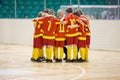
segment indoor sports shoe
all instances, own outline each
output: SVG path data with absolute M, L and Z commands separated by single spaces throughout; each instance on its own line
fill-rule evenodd
M 85 62 L 85 59 L 84 61 L 81 57 L 79 60 L 78 58 L 78 62 Z
M 72 61 L 69 59 L 65 61 L 68 63 L 70 63 Z
M 46 61 L 45 57 L 42 57 L 42 61 Z
M 55 59 L 56 62 L 59 62 L 59 59 Z
M 39 58 L 35 61 L 38 62 L 42 62 L 42 60 L 43 59 Z
M 62 59 L 59 59 L 60 64 L 62 61 Z
M 53 61 L 50 59 L 46 59 L 47 64 L 48 63 L 52 63 Z
M 67 57 L 66 57 L 64 58 L 63 59 L 63 60 L 67 60 Z
M 75 59 L 71 60 L 71 62 L 76 63 L 77 61 L 78 60 Z
M 56 61 L 57 63 L 61 63 L 62 61 L 62 59 L 57 59 Z
M 31 61 L 33 62 L 37 61 L 33 58 L 31 58 Z

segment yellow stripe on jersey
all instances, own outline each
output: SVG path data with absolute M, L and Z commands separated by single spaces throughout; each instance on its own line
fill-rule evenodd
M 82 35 L 82 33 L 80 32 L 78 32 L 78 35 Z
M 34 35 L 34 38 L 37 38 L 44 35 L 42 34 L 37 34 L 39 35 Z
M 56 41 L 65 41 L 65 38 L 55 38 Z
M 73 33 L 75 34 L 66 34 L 66 37 L 71 37 L 78 36 L 78 33 Z
M 78 37 L 79 40 L 86 40 L 86 37 Z
M 55 22 L 56 24 L 60 24 L 60 22 Z
M 80 23 L 80 20 L 78 19 L 75 20 Z
M 48 39 L 55 39 L 55 36 L 43 36 L 43 38 Z
M 90 33 L 86 33 L 86 35 L 90 36 Z

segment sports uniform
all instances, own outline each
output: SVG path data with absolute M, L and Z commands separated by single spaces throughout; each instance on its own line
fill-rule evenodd
M 80 51 L 80 54 L 81 58 L 79 60 L 80 62 L 84 60 L 85 60 L 85 54 L 86 40 L 86 33 L 84 29 L 85 29 L 85 24 L 81 24 L 83 25 L 80 25 L 78 30 L 79 34 L 78 39 L 78 47 Z M 82 20 L 81 17 L 80 20 Z M 83 22 L 82 21 L 82 23 L 83 23 Z
M 55 51 L 55 55 L 56 61 L 59 61 L 57 62 L 62 61 L 63 56 L 64 52 L 63 48 L 65 45 L 65 38 L 66 26 L 59 21 L 55 22 L 55 23 L 57 27 L 55 33 L 55 46 L 56 50 Z M 60 53 L 60 59 L 58 56 Z M 59 20 L 60 20 L 60 19 L 59 18 Z
M 89 24 L 89 20 L 85 17 L 87 16 L 81 15 L 80 18 L 84 23 L 85 25 L 84 24 L 84 29 L 86 36 L 85 43 L 85 47 L 81 48 L 81 58 L 86 61 L 88 61 L 88 50 L 90 43 L 90 33 Z M 83 51 L 84 54 L 82 54 Z
M 55 37 L 55 33 L 56 27 L 55 23 L 57 19 L 53 16 L 51 16 L 43 18 L 43 45 L 46 46 L 46 58 L 48 62 L 52 62 L 52 56 L 53 50 L 53 46 L 55 46 L 55 40 L 54 42 Z
M 78 37 L 78 28 L 76 27 L 72 27 L 78 24 L 79 22 L 79 18 L 71 13 L 69 14 L 65 17 L 66 24 L 67 22 L 66 26 L 67 26 L 66 32 L 66 36 L 67 50 L 67 57 L 68 63 L 70 59 L 71 61 L 71 53 L 73 53 L 73 59 L 76 60 L 77 59 L 77 55 L 78 49 L 77 51 Z M 73 48 L 73 49 L 72 50 L 72 48 Z
M 42 26 L 43 22 L 38 20 L 41 18 L 37 18 L 33 20 L 34 26 L 34 30 L 35 28 L 34 32 L 34 36 L 33 45 L 33 49 L 32 58 L 30 59 L 37 60 L 41 57 L 43 57 L 43 48 L 42 50 L 43 44 L 42 45 L 43 41 L 43 37 L 42 39 L 43 32 L 42 31 Z

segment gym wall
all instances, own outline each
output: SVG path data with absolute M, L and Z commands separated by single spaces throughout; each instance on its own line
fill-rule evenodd
M 93 49 L 105 50 L 109 50 L 120 51 L 120 20 L 90 20 L 91 37 L 91 44 L 90 48 Z M 15 44 L 28 45 L 32 45 L 33 43 L 33 38 L 34 28 L 33 24 L 32 19 L 0 19 L 0 44 Z

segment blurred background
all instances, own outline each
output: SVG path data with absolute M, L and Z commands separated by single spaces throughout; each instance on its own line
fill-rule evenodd
M 72 6 L 73 8 L 74 9 L 79 8 L 83 10 L 85 15 L 86 15 L 91 19 L 110 19 L 115 20 L 120 19 L 120 5 L 119 7 L 120 1 L 118 0 L 0 0 L 0 18 L 34 18 L 36 17 L 38 12 L 41 11 L 42 11 L 47 8 L 49 8 L 55 10 L 55 15 L 57 11 L 57 10 L 61 8 L 64 10 L 67 8 L 65 7 Z

